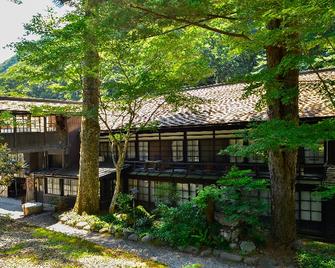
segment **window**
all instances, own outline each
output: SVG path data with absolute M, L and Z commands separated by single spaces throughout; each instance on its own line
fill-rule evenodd
M 56 131 L 57 122 L 56 120 L 56 116 L 49 116 L 47 117 L 46 118 L 46 131 L 48 132 L 52 132 Z
M 172 141 L 172 160 L 175 162 L 179 162 L 183 161 L 183 141 L 181 140 L 177 141 Z
M 187 143 L 187 156 L 188 162 L 199 162 L 199 141 L 197 140 L 189 140 Z
M 1 120 L 1 126 L 0 124 L 1 133 L 13 133 L 14 131 L 14 121 L 12 116 L 9 117 Z
M 136 157 L 136 151 L 135 142 L 130 142 L 128 143 L 127 154 L 127 159 L 135 159 Z
M 143 201 L 149 201 L 149 181 L 145 180 L 138 180 L 138 200 Z
M 229 158 L 230 158 L 230 162 L 235 163 L 240 163 L 244 162 L 244 158 L 243 157 L 239 157 L 230 155 Z M 236 144 L 243 145 L 243 140 L 241 139 L 230 139 L 229 141 L 229 145 L 234 145 Z
M 323 143 L 318 146 L 317 150 L 313 150 L 308 148 L 304 148 L 305 163 L 308 164 L 323 164 L 324 162 L 324 145 Z
M 295 198 L 298 199 L 297 206 L 300 202 L 300 207 L 297 207 L 297 215 L 298 219 L 308 221 L 314 221 L 321 222 L 322 218 L 322 203 L 320 197 L 314 196 L 312 192 L 308 191 L 300 191 L 300 197 L 298 193 Z
M 74 179 L 64 179 L 64 195 L 67 196 L 75 196 L 77 195 L 78 185 L 78 181 Z
M 59 178 L 47 178 L 47 193 L 50 194 L 60 195 L 60 185 L 59 180 L 60 182 Z
M 30 132 L 31 128 L 30 120 L 30 116 L 28 115 L 16 115 L 15 118 L 16 131 L 20 133 L 21 132 Z
M 112 147 L 111 144 L 108 142 L 100 142 L 99 145 L 99 156 L 102 157 L 103 157 L 103 161 L 113 160 L 112 159 L 112 149 L 111 151 Z
M 31 117 L 31 132 L 44 132 L 44 118 L 42 117 Z
M 147 161 L 149 159 L 148 142 L 141 141 L 140 143 L 139 141 L 139 160 L 142 161 Z

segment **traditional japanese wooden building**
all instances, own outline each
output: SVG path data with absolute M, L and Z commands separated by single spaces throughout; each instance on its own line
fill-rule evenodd
M 178 203 L 189 200 L 196 195 L 197 191 L 207 185 L 213 184 L 233 166 L 251 170 L 254 177 L 269 178 L 269 174 L 266 160 L 251 156 L 244 158 L 217 154 L 223 149 L 232 144 L 248 144 L 237 133 L 248 126 L 252 122 L 261 122 L 268 118 L 265 110 L 257 111 L 256 106 L 260 97 L 254 96 L 242 98 L 246 84 L 222 84 L 189 89 L 184 92 L 203 101 L 194 110 L 182 107 L 176 110 L 167 105 L 161 106 L 152 118 L 159 126 L 154 130 L 138 131 L 134 133 L 129 145 L 127 159 L 127 168 L 124 172 L 123 181 L 123 191 L 134 193 L 137 202 L 152 208 L 156 202 L 163 200 Z M 1 132 L 14 152 L 22 154 L 29 163 L 29 168 L 25 176 L 33 181 L 34 199 L 42 202 L 73 204 L 77 191 L 79 148 L 80 119 L 75 117 L 68 118 L 56 116 L 44 117 L 37 119 L 31 116 L 28 109 L 19 109 L 23 104 L 28 106 L 45 104 L 56 105 L 65 105 L 69 103 L 45 100 L 8 98 L 2 98 L 0 102 L 0 107 L 2 111 L 11 110 L 15 115 L 15 120 L 27 121 L 30 128 L 22 130 L 15 127 L 1 128 Z M 335 200 L 322 201 L 311 193 L 322 184 L 335 183 L 335 141 L 322 142 L 316 152 L 306 148 L 299 148 L 296 191 L 296 217 L 300 232 L 312 235 L 322 236 L 329 239 L 335 239 Z M 300 97 L 299 101 L 301 122 L 316 123 L 323 119 L 335 117 L 335 107 L 321 94 L 323 85 L 318 76 L 313 71 L 300 74 Z M 101 207 L 105 209 L 111 199 L 114 186 L 112 157 L 113 151 L 109 142 L 107 129 L 101 123 L 100 152 L 100 178 L 101 186 L 100 193 Z M 137 116 L 136 121 L 147 120 L 150 112 L 157 107 L 158 102 L 153 101 L 144 105 Z M 335 70 L 323 70 L 318 73 L 324 79 L 335 80 Z M 269 190 L 254 194 L 270 202 Z M 117 119 L 111 112 L 108 116 L 109 123 Z M 35 124 L 39 130 L 35 132 Z M 70 103 L 76 105 L 80 103 Z
M 244 84 L 226 84 L 200 87 L 188 90 L 187 94 L 204 100 L 194 111 L 186 108 L 180 108 L 176 111 L 167 106 L 161 107 L 152 119 L 158 123 L 158 129 L 151 131 L 144 131 L 135 133 L 129 145 L 127 164 L 131 166 L 124 178 L 124 190 L 128 192 L 134 190 L 137 201 L 151 208 L 159 200 L 178 202 L 189 200 L 196 195 L 197 191 L 206 185 L 214 184 L 218 178 L 223 177 L 233 165 L 245 169 L 251 169 L 254 177 L 269 178 L 268 166 L 265 160 L 252 156 L 245 158 L 218 154 L 229 145 L 238 143 L 243 144 L 249 143 L 236 134 L 253 122 L 259 122 L 267 119 L 266 110 L 257 111 L 256 106 L 259 99 L 256 95 L 242 99 Z M 334 183 L 335 151 L 335 141 L 327 141 L 321 144 L 316 152 L 306 148 L 299 148 L 296 191 L 296 216 L 300 232 L 335 239 L 335 218 L 334 213 L 335 201 L 322 201 L 311 193 L 319 186 L 326 183 Z M 300 75 L 300 121 L 308 123 L 315 123 L 323 119 L 335 116 L 335 108 L 322 94 L 322 84 L 318 76 L 310 71 Z M 106 163 L 111 162 L 112 151 L 102 124 L 100 148 L 101 159 Z M 150 102 L 138 113 L 137 121 L 146 120 L 155 104 Z M 325 70 L 318 74 L 324 79 L 335 79 L 335 70 Z M 254 194 L 270 203 L 270 191 L 265 191 Z M 109 121 L 115 120 L 111 113 Z

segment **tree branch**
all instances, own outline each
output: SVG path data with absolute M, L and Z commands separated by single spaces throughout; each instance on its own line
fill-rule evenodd
M 250 40 L 250 38 L 244 34 L 235 33 L 222 30 L 221 29 L 212 27 L 206 24 L 202 24 L 201 22 L 193 21 L 183 18 L 178 18 L 177 16 L 173 16 L 159 13 L 147 8 L 140 6 L 132 4 L 129 4 L 130 7 L 136 9 L 140 10 L 145 13 L 151 14 L 159 18 L 163 18 L 165 19 L 172 20 L 192 25 L 221 34 L 233 37 L 235 37 Z

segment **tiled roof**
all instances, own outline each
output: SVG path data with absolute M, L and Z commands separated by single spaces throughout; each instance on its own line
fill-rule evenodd
M 72 101 L 58 100 L 46 99 L 30 98 L 12 97 L 0 96 L 0 111 L 22 112 L 28 112 L 30 111 L 32 107 L 41 106 L 57 107 L 71 105 L 79 105 L 80 103 L 81 102 Z
M 236 123 L 263 120 L 267 119 L 266 108 L 260 111 L 255 108 L 260 98 L 254 94 L 246 99 L 242 98 L 246 84 L 239 84 L 228 84 L 208 86 L 201 87 L 188 90 L 187 93 L 195 97 L 199 98 L 204 101 L 193 110 L 181 107 L 176 110 L 166 105 L 161 107 L 151 120 L 158 122 L 159 127 L 193 126 L 200 125 L 212 125 L 230 123 Z M 335 109 L 327 98 L 319 92 L 322 91 L 322 85 L 316 73 L 307 72 L 301 74 L 299 79 L 300 83 L 300 95 L 299 99 L 300 113 L 300 118 L 323 117 L 335 116 Z M 158 99 L 147 103 L 142 108 L 138 114 L 136 120 L 138 122 L 145 122 L 153 111 L 162 100 Z M 319 72 L 323 79 L 330 79 L 335 81 L 335 70 L 324 70 Z M 107 117 L 111 127 L 120 126 L 120 120 L 115 125 L 116 115 L 112 113 Z M 100 128 L 105 129 L 103 123 Z

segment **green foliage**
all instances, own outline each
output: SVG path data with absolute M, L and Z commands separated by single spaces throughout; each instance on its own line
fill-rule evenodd
M 251 170 L 240 170 L 237 168 L 232 168 L 225 177 L 221 178 L 218 182 L 221 189 L 221 193 L 223 197 L 220 201 L 220 205 L 221 211 L 223 211 L 225 215 L 225 219 L 227 222 L 236 223 L 247 233 L 254 229 L 259 229 L 262 225 L 260 219 L 261 216 L 265 214 L 268 209 L 267 204 L 253 195 L 259 191 L 263 191 L 267 189 L 268 181 L 261 179 L 255 179 L 250 176 Z
M 160 220 L 153 226 L 152 234 L 157 238 L 167 243 L 172 246 L 179 247 L 185 247 L 189 245 L 200 247 L 204 246 L 219 247 L 225 246 L 224 241 L 217 235 L 219 232 L 219 225 L 207 226 L 206 219 L 202 209 L 192 202 L 187 202 L 175 207 L 169 207 L 163 204 L 159 205 L 156 212 Z
M 10 149 L 8 148 L 7 144 L 1 144 L 0 142 L 0 194 L 5 188 L 3 187 L 9 186 L 9 185 L 14 178 L 16 174 L 19 174 L 20 170 L 21 172 L 25 165 L 20 159 L 16 159 L 11 153 Z
M 156 205 L 163 204 L 167 205 L 168 206 L 176 206 L 180 200 L 180 197 L 177 190 L 177 185 L 172 183 L 161 183 L 156 187 L 155 188 L 155 201 L 154 201 Z
M 222 197 L 222 190 L 216 186 L 214 185 L 210 185 L 212 186 L 207 186 L 198 192 L 196 197 L 194 197 L 192 201 L 194 201 L 200 208 L 204 209 L 207 207 L 208 201 L 208 200 L 212 200 L 214 202 L 219 201 Z
M 292 150 L 302 147 L 310 148 L 316 150 L 322 141 L 335 139 L 335 119 L 326 119 L 314 124 L 309 124 L 303 123 L 298 126 L 293 122 L 282 120 L 273 120 L 263 123 L 249 125 L 249 128 L 239 133 L 240 136 L 249 141 L 249 145 L 239 145 L 239 144 L 228 146 L 221 154 L 227 153 L 232 155 L 241 156 L 247 156 L 254 155 L 263 156 L 270 150 L 278 150 L 284 148 Z
M 335 246 L 332 244 L 313 241 L 306 241 L 303 246 L 297 253 L 297 259 L 298 267 L 305 268 L 312 268 L 316 267 L 321 268 L 330 268 L 335 266 Z
M 118 210 L 119 211 L 123 213 L 130 213 L 128 212 L 132 211 L 132 206 L 133 196 L 131 194 L 119 193 L 116 200 L 117 200 L 116 202 Z
M 313 196 L 321 198 L 323 200 L 329 200 L 335 197 L 335 186 L 333 185 L 324 185 L 320 187 L 314 192 L 313 191 Z

